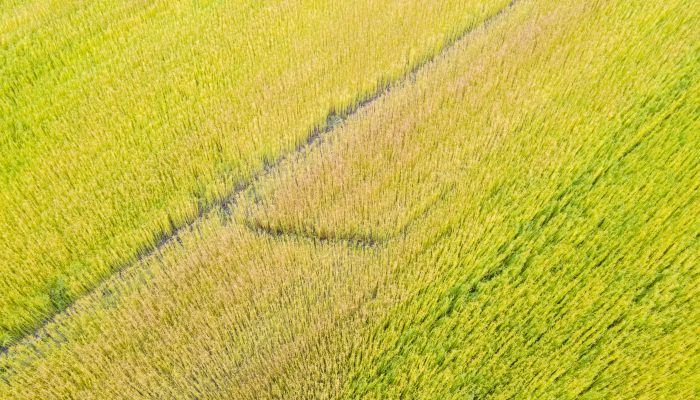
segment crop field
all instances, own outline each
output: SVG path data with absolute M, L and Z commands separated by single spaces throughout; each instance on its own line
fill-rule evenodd
M 323 1 L 28 1 L 0 1 L 0 399 L 692 399 L 700 397 L 700 4 L 690 1 L 455 0 Z
M 0 173 L 0 226 L 2 279 L 0 285 L 0 344 L 7 344 L 36 328 L 41 322 L 158 243 L 162 238 L 209 208 L 264 165 L 303 142 L 313 127 L 323 125 L 329 112 L 340 112 L 417 65 L 459 34 L 496 12 L 506 1 L 452 0 L 432 5 L 432 1 L 367 2 L 339 5 L 323 2 L 279 2 L 265 6 L 254 2 L 225 2 L 159 1 L 146 5 L 139 1 L 53 2 L 38 0 L 1 5 L 2 53 Z

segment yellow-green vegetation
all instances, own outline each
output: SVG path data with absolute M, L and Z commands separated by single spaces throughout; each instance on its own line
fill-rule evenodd
M 454 47 L 323 135 L 321 140 L 277 164 L 226 206 L 213 209 L 157 252 L 113 276 L 38 332 L 0 354 L 0 398 L 345 398 L 349 399 L 618 398 L 689 399 L 700 395 L 700 146 L 700 8 L 691 1 L 574 1 L 520 0 L 463 38 Z
M 688 2 L 561 2 L 557 5 L 532 1 L 514 7 L 503 24 L 470 36 L 462 46 L 411 85 L 393 92 L 331 139 L 332 144 L 274 175 L 251 195 L 246 217 L 269 230 L 303 231 L 328 236 L 372 235 L 396 239 L 405 246 L 394 251 L 399 270 L 389 280 L 402 289 L 390 295 L 396 306 L 369 326 L 351 350 L 342 398 L 693 398 L 699 394 L 700 345 L 697 338 L 700 316 L 700 191 L 700 35 L 693 25 L 700 9 Z
M 323 125 L 329 113 L 340 112 L 424 61 L 461 33 L 507 5 L 506 0 L 312 1 L 125 1 L 30 1 L 3 1 L 0 10 L 0 242 L 0 348 L 29 331 L 116 270 L 129 263 L 251 177 L 254 171 L 303 142 L 314 127 Z
M 528 1 L 510 11 L 506 22 L 470 36 L 464 45 L 412 84 L 383 99 L 331 139 L 333 143 L 276 174 L 252 195 L 246 217 L 270 230 L 304 231 L 327 236 L 372 235 L 385 238 L 396 237 L 407 247 L 394 252 L 400 271 L 390 279 L 403 289 L 392 296 L 395 307 L 370 326 L 351 348 L 344 398 L 581 398 L 692 398 L 699 394 L 700 347 L 697 338 L 700 304 L 698 300 L 700 249 L 700 134 L 700 34 L 692 28 L 700 10 L 686 1 L 652 4 L 642 2 L 545 5 Z
M 299 381 L 298 392 L 301 397 L 312 379 L 338 388 L 341 382 L 333 375 L 326 376 L 312 368 L 318 361 L 332 368 L 340 364 L 333 353 L 323 350 L 336 340 L 337 333 L 351 334 L 361 315 L 360 305 L 372 296 L 372 290 L 383 281 L 385 270 L 371 263 L 379 256 L 376 249 L 321 244 L 305 239 L 280 239 L 258 235 L 236 224 L 225 224 L 215 215 L 195 227 L 192 234 L 183 235 L 182 243 L 171 246 L 161 255 L 131 269 L 76 303 L 69 314 L 63 314 L 41 334 L 42 340 L 31 340 L 12 348 L 0 363 L 0 370 L 7 381 L 0 383 L 0 398 L 159 398 L 258 398 L 264 393 L 281 395 L 294 389 L 275 384 L 281 376 L 289 376 L 288 386 Z

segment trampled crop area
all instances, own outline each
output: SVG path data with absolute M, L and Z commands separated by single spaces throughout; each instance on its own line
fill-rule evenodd
M 221 1 L 0 2 L 0 399 L 97 398 L 355 399 L 618 398 L 689 399 L 700 396 L 700 6 L 690 1 L 411 0 L 342 2 L 308 1 L 234 2 Z

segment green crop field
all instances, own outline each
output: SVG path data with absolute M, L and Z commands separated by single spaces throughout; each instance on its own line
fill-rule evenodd
M 457 0 L 323 1 L 28 1 L 0 1 L 0 399 L 692 399 L 700 397 L 700 4 L 690 1 Z

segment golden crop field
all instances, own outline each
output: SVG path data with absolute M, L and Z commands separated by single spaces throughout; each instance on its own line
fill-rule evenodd
M 303 142 L 313 129 L 324 124 L 329 113 L 339 113 L 421 63 L 462 32 L 498 11 L 506 0 L 366 1 L 343 4 L 323 1 L 225 2 L 217 1 L 95 2 L 34 0 L 27 2 L 4 2 L 0 7 L 0 128 L 0 241 L 0 347 L 13 342 L 113 273 L 153 248 L 160 240 L 216 204 L 234 188 L 248 181 L 255 171 Z
M 0 399 L 129 399 L 152 398 L 213 399 L 602 399 L 690 399 L 700 397 L 700 34 L 700 6 L 690 1 L 515 0 L 509 1 L 270 2 L 67 3 L 38 1 L 1 4 L 2 102 L 0 241 L 0 330 Z

